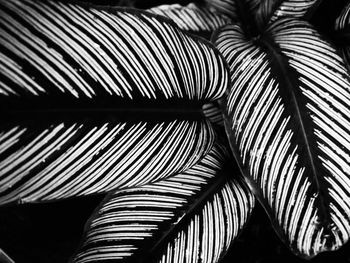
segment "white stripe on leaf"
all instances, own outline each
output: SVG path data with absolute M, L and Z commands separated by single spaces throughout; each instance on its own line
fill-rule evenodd
M 185 34 L 170 20 L 143 11 L 120 9 L 102 9 L 86 8 L 76 4 L 66 4 L 52 1 L 18 0 L 0 0 L 0 37 L 0 102 L 5 105 L 1 110 L 6 119 L 0 125 L 0 203 L 23 202 L 36 202 L 104 192 L 117 188 L 124 188 L 156 181 L 188 168 L 199 161 L 213 145 L 214 133 L 210 124 L 202 119 L 201 105 L 221 97 L 228 84 L 228 72 L 221 54 L 204 40 Z M 176 108 L 180 113 L 167 117 L 172 110 L 174 102 L 184 102 L 185 106 Z M 74 117 L 76 113 L 81 115 L 79 121 Z M 104 111 L 110 117 L 104 118 Z
M 270 0 L 261 0 L 261 5 L 257 13 L 262 17 L 259 18 L 264 20 L 269 24 L 281 18 L 286 17 L 290 17 L 307 19 L 318 6 L 321 0 L 284 0 L 280 1 Z
M 213 102 L 213 103 L 204 104 L 202 108 L 203 108 L 203 112 L 206 118 L 208 119 L 214 124 L 221 126 L 223 126 L 223 118 L 222 111 L 220 106 L 217 102 Z
M 254 200 L 244 184 L 240 180 L 221 176 L 223 166 L 227 160 L 227 154 L 221 146 L 215 145 L 210 152 L 200 162 L 189 169 L 170 178 L 155 183 L 111 193 L 104 201 L 90 221 L 81 247 L 73 261 L 81 263 L 86 262 L 97 262 L 107 260 L 118 262 L 142 258 L 160 262 L 218 262 L 225 253 L 234 239 L 245 224 L 253 208 Z M 214 189 L 209 188 L 214 185 Z
M 162 19 L 146 12 L 114 8 L 112 13 L 102 9 L 86 9 L 78 5 L 58 3 L 51 1 L 43 2 L 32 0 L 19 1 L 15 0 L 1 0 L 0 5 L 0 45 L 1 49 L 0 80 L 7 80 L 0 82 L 0 94 L 7 96 L 19 95 L 34 96 L 59 92 L 70 96 L 93 98 L 101 94 L 129 98 L 141 97 L 150 99 L 163 98 L 206 99 L 210 100 L 218 98 L 223 94 L 224 88 L 218 90 L 219 86 L 225 87 L 228 83 L 224 62 L 218 52 L 208 46 L 203 40 L 195 39 L 184 34 L 169 20 Z M 12 83 L 9 88 L 7 83 Z M 182 47 L 186 44 L 186 50 Z
M 315 30 L 305 22 L 291 19 L 281 19 L 273 23 L 259 40 L 253 42 L 246 38 L 241 28 L 237 25 L 228 26 L 218 32 L 216 44 L 227 59 L 231 70 L 232 87 L 227 98 L 226 125 L 229 130 L 231 146 L 242 168 L 261 198 L 271 217 L 278 222 L 276 226 L 294 252 L 310 258 L 323 251 L 337 249 L 348 240 L 350 229 L 349 207 L 350 195 L 348 186 L 350 182 L 350 154 L 348 146 L 350 142 L 350 88 L 349 77 L 342 61 L 333 47 L 323 40 Z
M 0 163 L 0 205 L 12 202 L 37 202 L 105 192 L 113 189 L 136 186 L 160 180 L 174 174 L 187 169 L 200 160 L 209 150 L 212 146 L 214 138 L 214 132 L 208 122 L 192 121 L 174 121 L 155 124 L 145 122 L 131 123 L 110 122 L 97 124 L 87 122 L 70 124 L 63 123 L 41 128 L 29 127 L 25 129 L 18 127 L 5 132 L 0 139 L 10 136 L 13 140 L 6 140 L 7 144 L 3 144 L 7 149 L 3 151 Z
M 191 3 L 186 6 L 182 6 L 178 4 L 157 6 L 147 10 L 147 11 L 170 18 L 183 30 L 194 32 L 196 33 L 211 32 L 229 23 L 230 23 L 231 19 L 223 15 L 217 14 L 213 12 L 208 9 L 193 3 Z

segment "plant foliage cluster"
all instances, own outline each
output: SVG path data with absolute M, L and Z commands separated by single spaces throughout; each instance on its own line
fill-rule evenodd
M 94 209 L 86 223 L 81 240 L 75 251 L 64 256 L 72 262 L 215 262 L 232 260 L 240 247 L 249 252 L 250 240 L 264 232 L 255 217 L 265 212 L 275 232 L 285 246 L 277 245 L 276 254 L 284 255 L 287 248 L 301 259 L 311 259 L 321 253 L 341 249 L 350 237 L 350 60 L 350 3 L 315 0 L 209 0 L 179 3 L 123 1 L 0 0 L 0 206 L 0 232 L 12 236 L 7 226 L 16 227 L 17 221 L 9 222 L 12 213 L 15 218 L 23 216 L 16 207 L 39 213 L 34 221 L 43 220 L 44 214 L 60 200 L 63 206 L 80 206 L 89 199 Z M 14 237 L 1 242 L 0 261 L 12 262 L 11 257 L 24 262 L 15 232 Z M 66 214 L 62 224 L 80 217 L 74 213 L 60 210 Z M 259 262 L 253 257 L 246 257 L 244 262 Z M 60 234 L 54 231 L 45 238 Z M 48 207 L 41 211 L 38 204 Z

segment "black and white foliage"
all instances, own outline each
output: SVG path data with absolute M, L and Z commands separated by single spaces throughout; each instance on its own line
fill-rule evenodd
M 233 179 L 229 173 L 227 162 L 229 158 L 224 148 L 217 143 L 208 154 L 200 162 L 184 172 L 158 182 L 109 194 L 87 224 L 88 229 L 79 253 L 74 258 L 73 262 L 95 262 L 99 260 L 118 262 L 131 262 L 143 258 L 144 262 L 218 262 L 226 252 L 239 231 L 245 224 L 254 204 L 253 197 L 246 187 L 239 180 Z
M 220 98 L 227 83 L 226 71 L 222 58 L 218 56 L 218 52 L 199 39 L 190 38 L 174 27 L 173 22 L 137 10 L 99 9 L 87 9 L 78 5 L 57 3 L 52 1 L 45 2 L 35 1 L 12 1 L 1 1 L 2 69 L 1 73 L 4 77 L 1 86 L 1 93 L 7 96 L 29 97 L 42 95 L 63 97 L 90 98 L 110 96 L 128 99 L 157 99 L 210 100 Z
M 318 32 L 307 20 L 316 12 L 321 0 L 207 0 L 182 6 L 178 4 L 163 5 L 144 10 L 114 6 L 94 6 L 78 2 L 64 3 L 57 0 L 0 0 L 0 205 L 47 202 L 101 193 L 107 196 L 87 222 L 84 236 L 72 262 L 217 262 L 221 260 L 248 220 L 254 205 L 253 193 L 264 207 L 278 235 L 294 253 L 304 258 L 311 258 L 324 251 L 335 250 L 348 241 L 350 232 L 350 93 L 348 28 L 350 4 L 346 6 L 336 22 L 335 30 L 337 37 L 333 44 Z M 243 175 L 236 174 L 235 163 L 226 149 L 228 143 Z M 223 137 L 225 130 L 229 142 Z
M 186 31 L 195 33 L 203 35 L 204 34 L 210 37 L 210 33 L 233 21 L 228 17 L 222 14 L 217 14 L 209 9 L 205 7 L 200 6 L 197 4 L 191 3 L 186 6 L 182 6 L 178 4 L 170 5 L 163 5 L 148 9 L 147 11 L 167 17 L 171 19 L 182 29 Z
M 197 229 L 206 241 L 191 249 L 202 251 L 200 257 L 211 262 L 222 257 L 237 234 L 247 220 L 253 205 L 253 198 L 239 178 L 230 179 L 223 175 L 219 177 L 228 159 L 227 154 L 214 145 L 216 135 L 211 125 L 202 112 L 203 105 L 222 96 L 229 83 L 229 73 L 223 58 L 209 42 L 184 34 L 172 21 L 142 11 L 122 9 L 87 8 L 76 4 L 63 4 L 58 2 L 22 1 L 0 1 L 1 9 L 0 29 L 1 33 L 1 102 L 2 118 L 0 138 L 0 204 L 41 202 L 111 191 L 102 208 L 114 200 L 110 196 L 124 196 L 132 201 L 136 192 L 145 191 L 143 198 L 137 200 L 138 208 L 132 205 L 133 210 L 126 205 L 121 216 L 135 229 L 134 218 L 142 207 L 146 212 L 154 209 L 150 219 L 143 213 L 137 224 L 140 230 L 139 238 L 150 235 L 147 229 L 142 229 L 142 222 L 153 219 L 161 225 L 154 225 L 154 244 L 161 243 L 157 234 L 179 221 L 178 229 L 194 242 L 199 238 Z M 135 252 L 123 242 L 135 239 L 128 233 L 112 236 L 121 229 L 127 230 L 118 217 L 107 220 L 101 214 L 95 214 L 91 220 L 108 223 L 117 230 L 108 233 L 105 227 L 96 229 L 98 238 L 116 240 L 120 247 L 110 245 L 96 248 L 97 254 L 91 255 L 91 246 L 84 247 L 75 259 L 80 262 L 89 261 L 110 260 L 110 250 L 115 257 L 119 257 L 117 252 L 127 248 L 122 254 Z M 212 247 L 212 226 L 220 227 L 220 242 Z M 167 256 L 180 250 L 175 244 L 169 243 Z M 166 222 L 158 222 L 157 209 L 164 214 Z M 155 204 L 148 200 L 152 195 L 158 197 Z M 91 233 L 87 232 L 85 243 L 89 243 Z M 191 223 L 183 222 L 181 218 L 191 218 Z M 137 256 L 148 256 L 144 253 Z
M 348 240 L 350 223 L 349 204 L 350 190 L 347 186 L 350 182 L 350 123 L 348 106 L 350 102 L 350 83 L 343 62 L 330 45 L 321 39 L 315 30 L 307 23 L 291 19 L 280 19 L 270 26 L 259 41 L 247 41 L 240 26 L 228 26 L 221 29 L 217 36 L 217 46 L 227 59 L 231 67 L 231 78 L 233 85 L 227 99 L 227 128 L 230 135 L 230 141 L 243 171 L 251 181 L 252 187 L 256 188 L 271 217 L 276 219 L 278 226 L 292 248 L 305 255 L 314 255 L 321 251 L 338 248 Z
M 1 147 L 4 151 L 1 163 L 1 174 L 0 203 L 4 204 L 12 202 L 25 203 L 58 199 L 104 192 L 115 189 L 136 186 L 160 180 L 180 171 L 185 170 L 200 160 L 212 146 L 215 135 L 209 123 L 202 121 L 177 121 L 154 123 L 142 121 L 138 122 L 119 122 L 107 119 L 103 120 L 89 119 L 71 122 L 63 119 L 61 123 L 48 123 L 42 126 L 36 120 L 24 125 L 20 123 L 9 130 L 4 131 L 1 137 Z
M 2 42 L 1 55 L 4 59 L 1 72 L 2 107 L 7 121 L 2 124 L 1 143 L 1 192 L 0 203 L 48 200 L 108 191 L 117 188 L 129 187 L 159 180 L 172 174 L 187 169 L 200 160 L 212 147 L 215 136 L 210 124 L 202 118 L 200 104 L 219 97 L 223 93 L 228 81 L 228 75 L 222 58 L 204 42 L 188 37 L 174 27 L 170 21 L 157 19 L 153 16 L 135 11 L 116 11 L 112 14 L 102 10 L 87 10 L 75 5 L 66 5 L 52 2 L 44 3 L 29 1 L 3 1 L 1 9 Z M 181 114 L 181 106 L 189 108 L 189 114 Z M 159 120 L 153 120 L 153 114 L 159 114 Z M 142 39 L 148 39 L 147 45 Z

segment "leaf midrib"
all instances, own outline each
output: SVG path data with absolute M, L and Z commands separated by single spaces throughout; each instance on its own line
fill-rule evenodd
M 168 241 L 172 239 L 177 232 L 182 229 L 182 226 L 189 222 L 198 209 L 200 209 L 204 206 L 207 201 L 211 199 L 218 190 L 223 185 L 227 182 L 228 178 L 228 174 L 223 171 L 208 182 L 208 187 L 204 191 L 200 191 L 196 196 L 199 198 L 191 197 L 197 199 L 193 203 L 188 206 L 188 208 L 183 215 L 177 222 L 176 224 L 172 224 L 167 230 L 167 231 L 162 233 L 162 235 L 156 243 L 152 245 L 152 247 L 148 250 L 148 254 L 142 262 L 148 262 L 148 258 L 149 259 L 153 258 L 154 254 L 160 251 L 160 250 Z
M 179 119 L 198 120 L 204 117 L 202 106 L 194 103 L 193 105 L 189 104 L 169 105 L 159 106 L 161 105 L 150 105 L 111 107 L 96 106 L 88 107 L 42 107 L 2 108 L 0 105 L 0 122 L 13 122 L 27 120 L 82 120 L 88 118 L 102 117 L 105 118 L 112 118 L 115 120 L 147 120 L 151 119 L 155 121 Z
M 289 74 L 294 70 L 288 66 L 288 63 L 284 57 L 280 53 L 279 54 L 273 46 L 278 44 L 276 44 L 271 36 L 266 36 L 266 38 L 261 38 L 261 44 L 267 49 L 267 53 L 271 56 L 270 63 L 273 70 L 278 72 L 277 76 L 281 75 L 285 77 L 283 78 L 279 77 L 279 82 L 283 82 L 282 83 L 281 87 L 285 86 L 285 90 L 291 95 L 291 100 L 293 104 L 295 110 L 297 114 L 297 118 L 291 114 L 292 118 L 298 123 L 301 130 L 302 136 L 302 140 L 306 148 L 308 160 L 311 167 L 312 175 L 313 180 L 316 184 L 318 195 L 319 200 L 321 204 L 320 208 L 321 212 L 320 217 L 321 221 L 330 222 L 330 216 L 328 212 L 327 213 L 326 199 L 328 199 L 328 192 L 323 190 L 323 187 L 321 181 L 325 182 L 325 179 L 319 176 L 318 169 L 315 162 L 319 161 L 314 156 L 312 151 L 311 146 L 310 140 L 307 135 L 307 129 L 304 124 L 311 120 L 305 120 L 301 112 L 302 105 L 298 101 L 296 94 L 293 81 Z M 273 44 L 269 44 L 270 40 Z

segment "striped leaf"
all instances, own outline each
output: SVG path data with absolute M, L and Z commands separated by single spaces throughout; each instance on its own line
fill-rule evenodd
M 53 200 L 105 192 L 117 188 L 124 188 L 156 181 L 188 168 L 197 162 L 206 154 L 213 144 L 214 134 L 209 123 L 202 121 L 175 120 L 171 122 L 119 122 L 112 119 L 109 120 L 86 119 L 82 121 L 71 122 L 63 120 L 59 123 L 46 123 L 42 126 L 37 122 L 31 122 L 26 125 L 15 125 L 1 134 L 0 139 L 1 158 L 0 165 L 0 204 L 16 202 L 23 203 Z
M 226 252 L 232 242 L 246 222 L 252 210 L 254 203 L 253 197 L 239 178 L 235 179 L 223 173 L 224 166 L 227 160 L 227 154 L 222 147 L 215 145 L 209 154 L 198 164 L 186 171 L 168 179 L 156 183 L 112 193 L 107 197 L 89 221 L 82 245 L 73 261 L 77 263 L 90 262 L 204 262 L 212 263 L 218 262 Z
M 350 70 L 350 40 L 349 36 L 350 28 L 350 1 L 345 7 L 337 19 L 335 25 L 335 29 L 338 35 L 339 40 L 337 44 L 349 70 Z
M 259 32 L 264 31 L 267 26 L 280 18 L 287 17 L 301 18 L 308 19 L 313 13 L 322 0 L 206 0 L 205 2 L 208 9 L 231 18 L 233 20 L 241 23 L 245 31 L 250 34 L 256 36 Z
M 186 6 L 182 6 L 178 4 L 168 5 L 163 5 L 152 8 L 148 10 L 153 13 L 161 15 L 167 17 L 171 19 L 182 29 L 189 32 L 194 34 L 203 36 L 207 38 L 210 38 L 212 32 L 217 29 L 231 22 L 231 20 L 229 17 L 219 14 L 213 12 L 206 8 L 194 3 L 191 3 Z
M 224 62 L 216 51 L 209 47 L 209 43 L 185 36 L 170 20 L 163 19 L 135 10 L 113 9 L 111 14 L 105 10 L 87 9 L 77 5 L 30 0 L 20 1 L 12 0 L 8 1 L 2 0 L 1 5 L 1 87 L 2 98 L 24 96 L 34 99 L 40 95 L 72 98 L 84 98 L 113 99 L 113 105 L 116 98 L 145 100 L 158 99 L 207 100 L 220 98 L 222 91 L 217 88 L 227 85 Z M 76 105 L 76 99 L 71 102 Z
M 156 181 L 187 169 L 200 160 L 213 145 L 214 133 L 210 124 L 203 118 L 202 105 L 220 97 L 226 88 L 228 81 L 228 71 L 223 58 L 208 42 L 186 35 L 171 21 L 145 12 L 123 9 L 110 11 L 102 9 L 84 8 L 78 5 L 46 1 L 23 0 L 1 0 L 0 5 L 0 161 L 0 204 L 15 202 L 32 202 L 57 199 L 103 192 L 116 188 L 130 187 Z
M 203 112 L 205 116 L 209 119 L 211 123 L 218 125 L 223 127 L 224 125 L 223 116 L 221 108 L 218 102 L 212 102 L 214 103 L 210 103 L 203 105 Z
M 232 87 L 228 93 L 226 102 L 225 123 L 230 140 L 231 147 L 240 166 L 251 187 L 268 212 L 277 231 L 294 252 L 305 257 L 312 257 L 323 251 L 338 249 L 349 239 L 350 231 L 350 102 L 350 87 L 349 78 L 342 61 L 332 46 L 322 39 L 318 33 L 307 23 L 291 19 L 281 19 L 274 22 L 258 40 L 249 40 L 238 25 L 231 25 L 222 29 L 216 36 L 216 44 L 227 59 L 231 70 Z
M 318 6 L 322 0 L 260 0 L 260 4 L 256 14 L 258 23 L 262 26 L 273 22 L 282 17 L 308 18 L 314 11 Z

